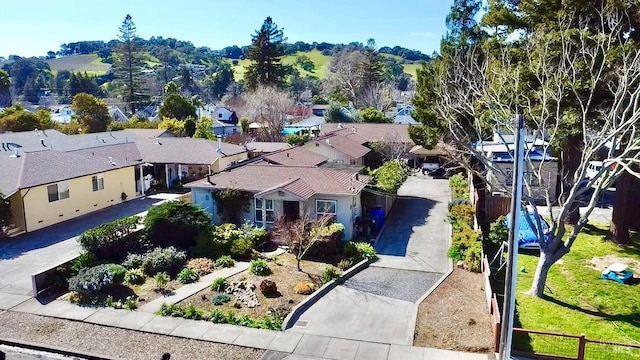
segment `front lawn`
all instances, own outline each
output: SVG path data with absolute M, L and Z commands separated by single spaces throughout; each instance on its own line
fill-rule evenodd
M 618 262 L 628 264 L 633 271 L 636 278 L 640 276 L 640 236 L 633 234 L 634 245 L 623 248 L 603 240 L 607 230 L 607 226 L 592 226 L 588 225 L 579 236 L 570 252 L 550 269 L 545 291 L 546 297 L 541 299 L 525 294 L 531 284 L 538 259 L 538 254 L 519 254 L 518 267 L 526 270 L 518 272 L 516 327 L 577 335 L 583 334 L 589 339 L 594 339 L 640 345 L 640 282 L 636 279 L 629 284 L 623 285 L 612 281 L 600 279 L 601 271 L 613 263 Z M 561 341 L 550 337 L 534 336 L 526 339 L 514 336 L 514 349 L 534 350 L 539 353 L 565 354 L 577 346 L 577 341 Z

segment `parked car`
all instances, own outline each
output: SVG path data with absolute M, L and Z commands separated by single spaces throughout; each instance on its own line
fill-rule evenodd
M 586 178 L 590 179 L 594 178 L 599 173 L 603 166 L 603 162 L 601 161 L 590 161 L 587 167 L 586 174 Z
M 430 174 L 440 169 L 440 164 L 436 162 L 426 162 L 421 165 L 421 167 L 422 173 L 425 175 Z

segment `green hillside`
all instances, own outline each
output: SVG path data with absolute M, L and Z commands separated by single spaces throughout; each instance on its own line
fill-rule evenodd
M 103 63 L 97 54 L 90 54 L 86 55 L 77 55 L 67 56 L 59 58 L 46 60 L 50 67 L 53 73 L 57 73 L 59 71 L 67 70 L 73 72 L 86 72 L 92 75 L 103 75 L 111 68 L 110 64 Z
M 315 76 L 323 80 L 326 71 L 331 63 L 332 57 L 327 55 L 323 55 L 319 50 L 313 49 L 315 50 L 304 52 L 298 52 L 294 54 L 285 56 L 282 59 L 282 63 L 288 65 L 294 65 L 303 77 L 306 76 Z M 236 80 L 244 79 L 245 67 L 249 65 L 251 61 L 247 59 L 242 60 L 238 60 L 237 65 L 233 65 L 234 75 Z M 312 73 L 301 68 L 299 64 L 296 64 L 297 56 L 306 55 L 314 64 L 314 69 Z M 404 72 L 415 78 L 416 74 L 416 70 L 421 64 L 403 64 Z M 390 56 L 400 59 L 400 57 L 385 54 L 385 56 Z M 230 59 L 226 60 L 230 63 L 234 61 Z

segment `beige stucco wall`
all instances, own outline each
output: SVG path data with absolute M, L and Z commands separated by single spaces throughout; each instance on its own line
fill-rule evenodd
M 25 231 L 25 223 L 23 207 L 22 203 L 21 192 L 19 191 L 9 198 L 10 202 L 12 215 L 12 223 L 16 226 Z
M 248 153 L 246 152 L 237 154 L 218 158 L 217 162 L 212 165 L 212 172 L 218 172 L 224 170 L 233 162 L 240 162 L 248 159 Z
M 541 178 L 538 186 L 531 186 L 532 195 L 535 200 L 544 200 L 546 197 L 546 192 L 548 189 L 550 199 L 553 203 L 555 201 L 557 196 L 556 192 L 558 169 L 558 163 L 554 161 L 548 161 L 541 164 L 541 162 L 525 163 L 525 172 L 534 170 L 536 172 L 540 169 Z M 506 177 L 502 174 L 498 172 L 488 174 L 488 180 L 491 191 L 500 192 L 498 184 L 509 184 L 513 180 L 506 181 Z M 513 167 L 513 163 L 494 163 L 495 166 L 502 170 L 503 174 L 512 174 Z M 506 188 L 510 188 L 510 185 Z
M 130 167 L 103 172 L 104 181 L 104 190 L 93 192 L 92 175 L 68 180 L 69 186 L 69 198 L 49 202 L 48 197 L 47 184 L 35 187 L 21 191 L 24 203 L 27 231 L 32 231 L 86 214 L 122 202 L 121 195 L 124 191 L 131 200 L 136 194 L 134 167 Z

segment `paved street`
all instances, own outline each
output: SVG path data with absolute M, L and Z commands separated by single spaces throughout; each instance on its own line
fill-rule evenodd
M 445 220 L 449 195 L 448 181 L 433 179 L 420 175 L 410 176 L 399 191 L 399 196 L 386 221 L 382 232 L 375 245 L 380 259 L 320 299 L 298 318 L 290 332 L 398 345 L 412 345 L 419 299 L 449 270 L 450 262 L 447 257 L 448 243 L 448 228 Z
M 13 301 L 26 300 L 32 295 L 31 275 L 34 273 L 77 256 L 80 250 L 76 237 L 84 231 L 113 220 L 145 212 L 149 207 L 168 199 L 179 197 L 175 194 L 160 194 L 136 199 L 120 204 L 74 219 L 33 232 L 6 239 L 0 239 L 0 291 L 6 302 Z M 0 299 L 0 303 L 4 300 Z

